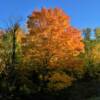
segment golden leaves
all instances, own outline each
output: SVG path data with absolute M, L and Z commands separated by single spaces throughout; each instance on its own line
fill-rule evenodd
M 92 54 L 91 52 L 92 59 L 94 64 L 99 64 L 100 62 L 100 43 L 97 43 L 92 49 Z
M 27 38 L 28 41 L 26 41 L 28 45 L 26 49 L 26 51 L 29 52 L 25 54 L 32 54 L 33 58 L 36 57 L 40 60 L 43 58 L 43 59 L 47 59 L 48 58 L 46 56 L 48 51 L 48 56 L 51 55 L 53 55 L 49 58 L 48 62 L 49 66 L 55 66 L 56 68 L 56 65 L 59 66 L 57 65 L 61 66 L 59 62 L 63 61 L 62 60 L 62 59 L 67 62 L 69 57 L 73 58 L 74 56 L 78 56 L 80 53 L 84 51 L 84 44 L 80 41 L 82 40 L 81 33 L 79 30 L 71 26 L 70 27 L 69 20 L 69 16 L 65 14 L 62 10 L 57 8 L 53 9 L 48 9 L 44 8 L 40 11 L 34 11 L 30 17 L 27 23 L 29 30 L 29 34 Z M 29 53 L 33 51 L 32 50 L 38 51 L 38 54 L 40 57 L 38 56 L 33 56 L 37 54 L 37 53 Z M 34 33 L 36 34 L 32 34 L 32 32 Z M 66 57 L 66 61 L 65 59 Z
M 49 79 L 50 82 L 48 84 L 49 89 L 54 90 L 62 90 L 60 89 L 65 88 L 72 85 L 72 81 L 75 80 L 71 77 L 62 72 L 56 72 L 52 73 L 50 78 Z
M 82 40 L 81 33 L 78 29 L 72 27 L 69 22 L 70 22 L 69 16 L 65 14 L 62 10 L 57 8 L 53 9 L 48 9 L 44 8 L 40 11 L 34 11 L 30 17 L 29 18 L 27 24 L 29 30 L 29 34 L 26 38 L 26 40 L 24 44 L 28 44 L 22 47 L 24 54 L 24 55 L 23 59 L 27 59 L 22 61 L 31 63 L 31 66 L 33 63 L 33 68 L 39 71 L 39 78 L 44 77 L 49 81 L 48 86 L 50 88 L 58 89 L 58 90 L 66 87 L 71 85 L 73 80 L 73 77 L 66 74 L 67 73 L 62 72 L 58 72 L 57 69 L 63 70 L 67 71 L 66 70 L 72 71 L 72 73 L 76 71 L 78 74 L 78 72 L 81 73 L 83 69 L 83 66 L 79 66 L 82 64 L 80 60 L 79 62 L 73 59 L 77 56 L 84 50 L 84 44 L 80 41 Z M 51 69 L 52 70 L 56 70 L 56 71 L 52 73 Z M 46 71 L 44 70 L 48 69 L 51 71 Z

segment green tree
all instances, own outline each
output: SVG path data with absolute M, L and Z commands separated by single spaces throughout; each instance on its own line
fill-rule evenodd
M 85 28 L 87 29 L 83 29 L 84 39 L 86 40 L 90 40 L 91 33 L 91 29 L 89 28 Z
M 95 32 L 95 36 L 97 41 L 99 40 L 100 42 L 100 28 L 97 28 L 93 31 Z

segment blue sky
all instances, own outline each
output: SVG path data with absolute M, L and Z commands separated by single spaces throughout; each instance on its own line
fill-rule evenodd
M 15 17 L 22 17 L 23 21 L 24 24 L 27 19 L 27 16 L 31 14 L 34 9 L 41 9 L 43 7 L 49 8 L 53 8 L 57 7 L 62 8 L 65 12 L 67 14 L 71 17 L 71 24 L 75 27 L 79 28 L 80 29 L 88 27 L 92 28 L 99 27 L 100 25 L 100 0 L 0 0 L 0 27 L 5 27 L 5 23 L 10 19 L 8 18 Z

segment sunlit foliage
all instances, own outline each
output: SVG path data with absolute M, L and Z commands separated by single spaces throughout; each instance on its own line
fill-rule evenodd
M 67 78 L 71 77 L 73 76 L 73 72 L 77 71 L 78 74 L 78 71 L 82 72 L 83 68 L 82 63 L 80 66 L 80 61 L 75 58 L 77 56 L 81 53 L 84 52 L 84 45 L 82 42 L 81 32 L 77 29 L 71 26 L 70 24 L 70 20 L 69 16 L 65 14 L 62 10 L 57 8 L 53 9 L 48 9 L 44 8 L 40 11 L 34 11 L 30 17 L 29 18 L 27 23 L 29 31 L 29 33 L 26 38 L 27 39 L 23 38 L 22 48 L 23 54 L 23 60 L 24 68 L 26 64 L 27 65 L 31 67 L 26 67 L 26 69 L 34 70 L 36 71 L 44 77 L 50 72 L 52 73 L 52 70 L 56 70 L 60 69 L 61 70 L 65 70 L 65 73 L 68 71 L 69 72 L 71 76 L 69 76 L 66 74 L 61 74 L 64 75 L 65 75 L 65 83 L 67 82 Z M 60 76 L 60 73 L 58 71 L 57 73 L 53 75 L 55 76 L 56 74 Z M 61 87 L 65 87 L 66 86 L 62 86 L 59 84 Z M 63 80 L 59 77 L 58 81 L 59 79 Z M 53 78 L 52 76 L 50 79 Z M 71 83 L 73 82 L 68 82 Z M 72 70 L 72 74 L 71 72 Z M 67 84 L 66 85 L 67 87 Z

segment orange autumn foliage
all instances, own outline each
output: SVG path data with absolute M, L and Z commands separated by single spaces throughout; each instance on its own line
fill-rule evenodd
M 30 17 L 27 23 L 29 31 L 28 42 L 25 44 L 29 44 L 30 49 L 27 49 L 28 55 L 28 56 L 32 57 L 30 56 L 37 55 L 34 57 L 38 58 L 42 58 L 40 57 L 46 58 L 46 56 L 49 57 L 48 64 L 54 64 L 54 66 L 60 62 L 60 60 L 68 60 L 70 56 L 71 57 L 79 55 L 80 53 L 84 51 L 84 44 L 81 42 L 82 38 L 81 33 L 78 29 L 74 28 L 70 25 L 70 17 L 63 12 L 62 10 L 57 8 L 53 9 L 48 9 L 44 8 L 40 11 L 34 11 Z
M 41 80 L 45 79 L 43 77 L 48 75 L 48 69 L 51 71 L 52 69 L 58 73 L 57 75 L 61 76 L 60 75 L 59 71 L 56 70 L 58 69 L 62 70 L 63 69 L 71 71 L 82 72 L 83 68 L 82 63 L 80 60 L 75 59 L 80 53 L 84 52 L 84 45 L 82 41 L 82 39 L 81 32 L 77 29 L 71 26 L 70 23 L 70 17 L 64 13 L 61 9 L 56 8 L 54 9 L 50 9 L 42 8 L 42 10 L 40 11 L 34 11 L 31 16 L 28 17 L 28 21 L 27 24 L 29 32 L 29 33 L 22 43 L 23 59 L 24 67 L 28 65 L 29 67 L 25 68 L 27 69 L 30 68 L 37 71 L 43 79 Z M 61 81 L 61 83 L 59 83 L 59 84 L 61 88 L 64 87 L 69 86 L 72 82 L 73 77 L 63 73 L 65 76 L 64 80 L 67 80 L 62 82 L 63 78 L 62 80 L 60 76 L 57 81 Z M 53 76 L 51 75 L 47 80 L 51 82 L 49 85 L 49 86 L 54 87 L 52 86 L 57 87 L 53 85 L 51 86 Z M 49 72 L 49 73 L 53 73 L 51 72 Z M 56 75 L 55 73 L 54 75 Z M 65 84 L 62 84 L 63 83 Z

